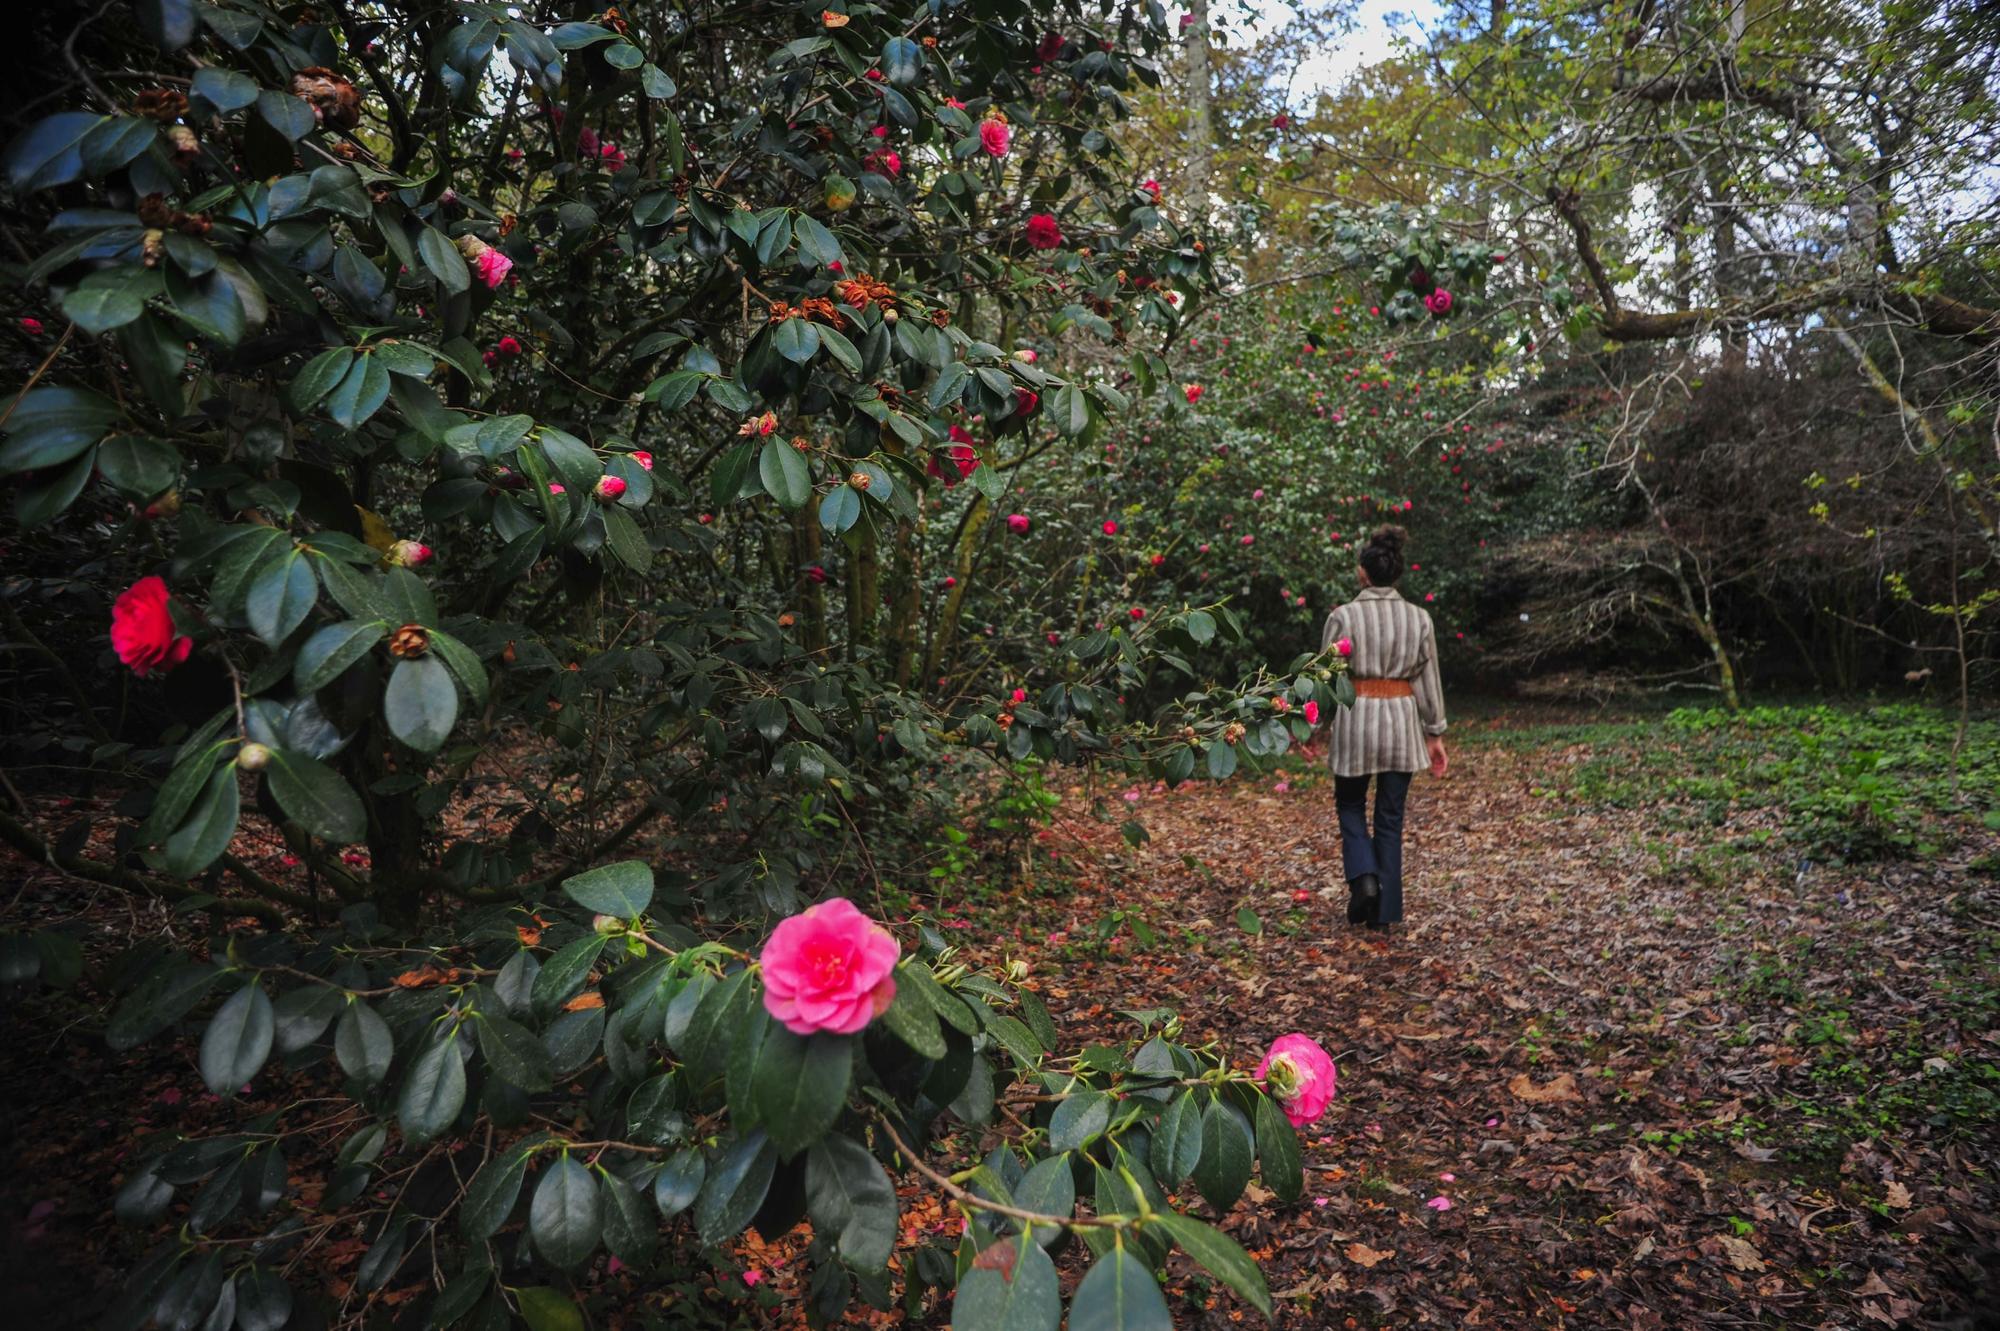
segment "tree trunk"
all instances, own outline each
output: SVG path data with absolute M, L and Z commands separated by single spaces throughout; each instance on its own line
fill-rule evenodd
M 1209 39 L 1208 0 L 1191 0 L 1190 9 L 1191 22 L 1186 31 L 1187 61 L 1186 77 L 1189 120 L 1188 147 L 1188 197 L 1195 215 L 1191 220 L 1198 226 L 1205 224 L 1208 217 L 1213 135 L 1211 105 L 1212 63 Z

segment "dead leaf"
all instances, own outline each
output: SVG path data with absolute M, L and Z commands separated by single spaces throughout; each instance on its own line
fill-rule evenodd
M 1371 1269 L 1381 1262 L 1395 1255 L 1395 1250 L 1375 1250 L 1359 1240 L 1349 1244 L 1344 1253 L 1348 1260 L 1366 1269 Z
M 1509 1090 L 1515 1097 L 1528 1103 L 1539 1104 L 1573 1101 L 1581 1098 L 1574 1077 L 1568 1073 L 1561 1074 L 1546 1085 L 1537 1086 L 1529 1074 L 1521 1073 L 1509 1081 Z
M 605 1002 L 602 993 L 598 991 L 585 991 L 568 1000 L 563 1006 L 563 1010 L 570 1012 L 604 1008 Z
M 1890 1181 L 1886 1184 L 1885 1205 L 1893 1209 L 1909 1209 L 1913 1204 L 1913 1197 L 1907 1186 L 1898 1181 Z
M 1734 1269 L 1747 1272 L 1761 1272 L 1766 1268 L 1762 1256 L 1754 1245 L 1748 1241 L 1731 1235 L 1715 1235 L 1701 1241 L 1699 1246 L 1704 1255 L 1724 1257 Z
M 1871 1271 L 1869 1278 L 1863 1285 L 1854 1291 L 1855 1297 L 1884 1296 L 1893 1296 L 1895 1291 L 1884 1282 L 1878 1272 Z

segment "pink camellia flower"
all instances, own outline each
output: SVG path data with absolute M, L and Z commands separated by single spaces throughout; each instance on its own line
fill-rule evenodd
M 498 364 L 500 358 L 496 352 L 492 350 L 487 350 L 481 354 L 482 363 L 489 368 Z
M 828 574 L 822 565 L 814 565 L 807 568 L 806 575 L 810 581 L 816 584 L 822 584 L 826 582 Z
M 1027 692 L 1025 688 L 1017 687 L 1010 693 L 1010 701 L 1017 705 L 1026 701 L 1028 696 Z
M 765 1272 L 755 1269 L 744 1271 L 743 1276 L 744 1285 L 754 1287 L 762 1282 L 765 1278 Z
M 1025 514 L 1014 513 L 1007 516 L 1005 520 L 1008 530 L 1015 535 L 1025 535 L 1029 532 L 1031 524 L 1030 520 Z
M 1442 1212 L 1452 1209 L 1452 1202 L 1447 1198 L 1441 1195 L 1432 1198 L 1425 1204 L 1431 1209 Z
M 1034 348 L 1020 348 L 1013 353 L 1014 359 L 1026 364 L 1034 364 L 1039 360 L 1038 353 Z
M 1276 1039 L 1256 1070 L 1256 1076 L 1280 1105 L 1295 1128 L 1305 1127 L 1320 1118 L 1335 1095 L 1337 1075 L 1333 1061 L 1315 1041 L 1302 1033 L 1290 1033 Z
M 1180 15 L 1179 26 L 1182 31 L 1186 30 L 1194 24 L 1196 18 L 1190 13 Z
M 605 475 L 600 478 L 594 488 L 594 496 L 603 501 L 614 501 L 624 494 L 627 488 L 627 482 L 616 475 Z
M 1309 726 L 1315 727 L 1319 724 L 1320 710 L 1317 701 L 1309 701 L 1304 704 L 1303 712 Z
M 431 548 L 420 542 L 413 540 L 398 540 L 391 546 L 387 556 L 387 561 L 391 566 L 409 568 L 416 567 L 430 561 L 433 556 Z
M 1149 178 L 1141 184 L 1140 188 L 1151 195 L 1156 203 L 1162 198 L 1163 188 L 1156 179 Z
M 653 469 L 654 459 L 650 451 L 636 450 L 627 455 L 642 469 L 649 472 Z
M 478 277 L 491 289 L 496 289 L 507 277 L 513 266 L 512 260 L 503 253 L 473 235 L 468 234 L 459 238 L 458 245 L 462 255 L 471 263 Z
M 614 174 L 624 169 L 627 164 L 627 157 L 615 142 L 608 142 L 602 145 L 598 155 L 601 162 Z
M 901 174 L 903 164 L 899 154 L 893 150 L 885 147 L 877 149 L 867 154 L 863 161 L 864 170 L 893 180 Z
M 1051 631 L 1046 633 L 1045 637 L 1048 645 L 1058 645 L 1061 641 L 1061 634 Z
M 1108 519 L 1103 522 L 1101 529 L 1103 533 L 1108 536 L 1115 536 L 1119 529 L 1117 521 Z
M 599 151 L 599 138 L 593 129 L 586 127 L 579 132 L 578 147 L 582 154 L 586 156 L 596 156 Z
M 871 136 L 877 139 L 886 139 L 889 133 L 887 125 L 875 125 L 870 131 Z
M 1190 383 L 1183 386 L 1183 391 L 1187 401 L 1191 405 L 1198 403 L 1205 390 L 1203 385 L 1196 383 Z
M 1253 535 L 1246 534 L 1240 538 L 1240 544 L 1245 547 L 1251 546 L 1255 539 Z
M 1035 249 L 1046 250 L 1060 247 L 1064 240 L 1056 220 L 1051 214 L 1037 213 L 1028 218 L 1025 229 L 1028 242 Z
M 1435 593 L 1431 592 L 1427 592 L 1424 598 L 1426 602 L 1434 602 L 1435 597 Z
M 551 482 L 548 486 L 549 493 L 553 495 L 558 495 L 566 493 L 566 488 L 563 484 L 556 482 Z
M 1422 300 L 1425 307 L 1435 316 L 1441 316 L 1449 312 L 1453 303 L 1452 293 L 1440 286 Z
M 840 1034 L 855 1034 L 888 1009 L 897 991 L 892 973 L 901 953 L 895 938 L 844 898 L 833 898 L 779 923 L 759 957 L 764 979 L 764 1005 L 769 1014 L 796 1035 L 808 1035 L 822 1030 Z
M 1262 500 L 1265 496 L 1265 492 L 1262 488 L 1258 488 L 1253 491 L 1252 500 Z
M 1210 552 L 1210 544 L 1205 542 L 1199 544 L 1197 548 L 1198 553 L 1204 555 Z
M 163 673 L 187 660 L 194 644 L 190 638 L 176 634 L 169 606 L 170 593 L 161 577 L 151 576 L 140 579 L 117 597 L 113 604 L 110 637 L 116 656 L 141 679 L 156 671 Z
M 1353 646 L 1351 639 L 1343 637 L 1335 643 L 1335 648 L 1338 654 L 1343 657 L 1352 656 Z
M 987 118 L 979 124 L 979 135 L 981 147 L 986 154 L 995 158 L 1005 157 L 1011 145 L 1012 129 L 1006 121 L 996 118 Z

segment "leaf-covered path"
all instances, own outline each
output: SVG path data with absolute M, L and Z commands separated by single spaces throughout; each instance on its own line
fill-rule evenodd
M 1028 897 L 1013 925 L 1069 1035 L 1112 1037 L 1133 1029 L 1118 1009 L 1154 1003 L 1178 1006 L 1194 1039 L 1212 1033 L 1248 1064 L 1275 1035 L 1302 1029 L 1335 1053 L 1342 1095 L 1310 1137 L 1308 1198 L 1285 1209 L 1254 1188 L 1229 1223 L 1269 1270 L 1291 1326 L 1990 1326 L 2000 1299 L 1995 1253 L 1994 950 L 1999 915 L 1990 832 L 1929 861 L 1833 871 L 1796 860 L 1766 812 L 1732 809 L 1719 819 L 1687 819 L 1666 797 L 1627 809 L 1591 808 L 1565 795 L 1567 769 L 1602 755 L 1550 729 L 1490 727 L 1459 744 L 1450 779 L 1421 778 L 1412 795 L 1406 929 L 1385 940 L 1347 929 L 1329 787 L 1313 771 L 1215 785 L 1109 791 L 1096 821 L 1064 817 L 1047 839 L 1083 884 Z M 1233 1325 L 1241 1309 L 1194 1284 L 1195 1325 Z M 1129 816 L 1151 837 L 1134 852 L 1117 833 Z M 1111 938 L 1098 941 L 1114 910 L 1137 911 Z

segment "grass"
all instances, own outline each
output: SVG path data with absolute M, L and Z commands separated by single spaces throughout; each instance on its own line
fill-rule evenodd
M 1552 769 L 1550 795 L 1571 806 L 1658 807 L 1662 827 L 1680 830 L 1721 827 L 1746 810 L 1771 812 L 1788 846 L 1807 859 L 1848 863 L 1934 856 L 1977 827 L 2000 828 L 2000 715 L 1976 716 L 1952 772 L 1956 717 L 1934 709 L 1900 703 L 1860 709 L 1826 705 L 1752 708 L 1733 715 L 1718 708 L 1684 708 L 1653 717 L 1521 729 L 1495 737 L 1496 744 L 1587 749 L 1582 760 Z M 1772 832 L 1754 829 L 1737 837 L 1760 851 Z M 1704 876 L 1727 867 L 1710 863 Z

